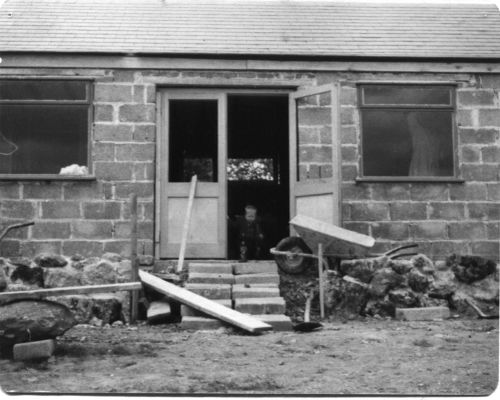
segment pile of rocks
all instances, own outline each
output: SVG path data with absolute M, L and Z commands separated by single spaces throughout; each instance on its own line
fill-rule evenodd
M 470 315 L 475 315 L 465 301 L 466 297 L 475 300 L 485 312 L 498 313 L 499 291 L 499 269 L 495 262 L 478 257 L 453 255 L 444 262 L 433 262 L 422 253 L 407 260 L 391 260 L 385 257 L 343 261 L 337 269 L 328 271 L 325 287 L 325 308 L 328 315 L 333 317 L 352 318 L 358 316 L 394 317 L 396 308 L 407 308 L 441 306 L 446 306 L 456 313 Z M 318 309 L 318 283 L 314 272 L 309 271 L 306 276 L 281 275 L 281 291 L 287 303 L 287 313 L 296 320 L 301 320 L 306 294 L 313 290 L 316 295 L 313 301 L 313 317 Z M 344 275 L 355 279 L 349 281 L 344 279 Z
M 41 254 L 32 260 L 24 257 L 12 258 L 0 258 L 0 291 L 9 291 L 30 290 L 42 288 L 56 288 L 72 286 L 106 284 L 127 282 L 131 280 L 131 262 L 114 253 L 106 253 L 101 258 L 95 257 L 87 258 L 77 255 L 70 258 L 54 254 Z M 61 303 L 69 308 L 73 313 L 78 323 L 92 323 L 96 325 L 111 324 L 116 321 L 127 322 L 129 313 L 129 292 L 123 292 L 48 297 L 47 299 Z

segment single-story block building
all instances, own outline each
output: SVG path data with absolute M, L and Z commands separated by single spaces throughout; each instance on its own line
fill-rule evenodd
M 130 229 L 129 195 L 136 192 L 139 197 L 139 253 L 165 259 L 178 257 L 192 174 L 198 178 L 186 258 L 233 259 L 228 220 L 242 213 L 246 204 L 257 206 L 268 249 L 289 234 L 288 220 L 296 214 L 308 215 L 376 238 L 376 252 L 404 243 L 419 243 L 420 251 L 437 260 L 455 252 L 499 259 L 500 189 L 500 13 L 494 4 L 398 4 L 288 1 L 70 0 L 1 0 L 0 5 L 0 220 L 2 226 L 23 220 L 35 220 L 35 226 L 14 232 L 1 242 L 1 256 L 30 256 L 42 252 L 94 255 L 110 252 L 128 254 Z

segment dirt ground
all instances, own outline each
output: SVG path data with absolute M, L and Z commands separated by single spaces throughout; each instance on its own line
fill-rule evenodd
M 498 378 L 498 320 L 469 319 L 423 322 L 406 322 L 368 318 L 361 321 L 325 323 L 323 329 L 312 333 L 279 332 L 253 336 L 228 328 L 211 331 L 182 331 L 175 325 L 149 326 L 145 325 L 99 328 L 82 325 L 74 327 L 58 340 L 56 355 L 47 361 L 25 363 L 4 359 L 0 360 L 0 385 L 5 392 L 101 393 L 228 394 L 360 394 L 461 395 L 488 395 L 496 389 Z

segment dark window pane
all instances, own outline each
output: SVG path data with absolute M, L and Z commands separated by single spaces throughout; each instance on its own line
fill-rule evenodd
M 363 93 L 364 105 L 451 105 L 451 87 L 435 86 L 430 87 L 382 85 L 379 86 L 373 85 L 363 87 Z
M 66 81 L 48 80 L 43 81 L 27 80 L 23 81 L 11 80 L 0 81 L 0 100 L 87 100 L 87 82 Z
M 74 164 L 87 166 L 88 106 L 40 105 L 0 105 L 0 173 L 15 174 L 58 174 L 61 168 Z
M 169 160 L 169 182 L 189 182 L 195 173 L 200 181 L 217 182 L 217 160 L 218 106 L 216 100 L 171 100 L 169 104 Z
M 261 180 L 272 181 L 274 180 L 274 174 L 273 159 L 248 159 L 232 158 L 228 160 L 227 171 L 228 181 L 257 181 Z
M 363 140 L 363 170 L 365 176 L 454 176 L 453 158 L 452 112 L 448 111 L 365 110 L 364 110 L 362 114 Z

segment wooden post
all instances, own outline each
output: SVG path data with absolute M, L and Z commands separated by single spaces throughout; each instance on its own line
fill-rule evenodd
M 130 196 L 130 221 L 131 225 L 130 248 L 131 276 L 132 281 L 135 282 L 139 280 L 139 275 L 138 270 L 139 264 L 137 254 L 137 196 L 134 192 Z M 131 291 L 130 314 L 130 323 L 132 324 L 137 321 L 138 311 L 138 296 L 139 294 L 137 290 Z
M 193 175 L 191 182 L 187 209 L 184 222 L 182 236 L 181 245 L 180 249 L 178 262 L 177 267 L 177 272 L 181 272 L 183 265 L 186 247 L 187 239 L 189 231 L 191 217 L 194 200 L 196 186 L 197 180 L 197 175 Z
M 321 319 L 324 319 L 325 315 L 324 308 L 324 290 L 323 279 L 324 281 L 323 272 L 323 247 L 322 243 L 318 243 L 318 263 L 319 285 L 319 291 L 320 311 L 320 315 Z

